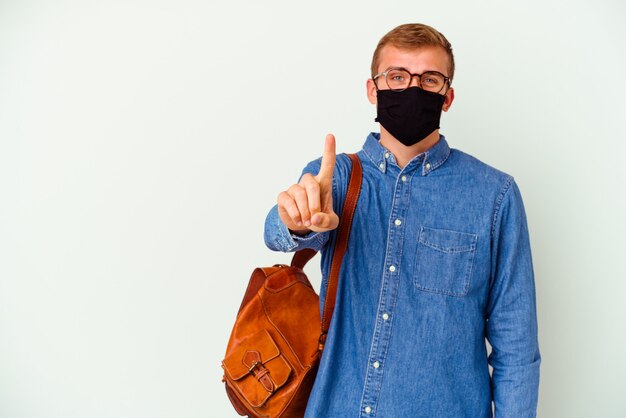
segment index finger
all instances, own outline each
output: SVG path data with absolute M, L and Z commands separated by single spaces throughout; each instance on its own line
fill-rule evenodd
M 318 176 L 319 180 L 326 179 L 332 179 L 335 163 L 336 157 L 336 153 L 335 138 L 333 134 L 328 134 L 326 137 L 323 155 L 322 158 L 320 170 Z

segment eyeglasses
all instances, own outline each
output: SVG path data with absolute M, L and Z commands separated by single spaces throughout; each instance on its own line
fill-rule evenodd
M 418 78 L 418 86 L 424 90 L 432 92 L 439 93 L 442 91 L 446 84 L 450 85 L 450 78 L 437 71 L 428 71 L 421 74 L 413 74 L 401 67 L 392 67 L 374 76 L 373 79 L 377 88 L 376 80 L 380 77 L 384 76 L 387 84 L 392 91 L 400 92 L 405 90 L 409 87 L 414 76 Z

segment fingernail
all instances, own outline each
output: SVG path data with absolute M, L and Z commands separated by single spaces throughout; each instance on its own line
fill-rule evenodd
M 306 222 L 305 220 L 305 224 L 307 227 L 311 225 L 311 222 L 307 220 Z
M 297 226 L 302 226 L 302 222 L 298 221 L 300 222 L 297 222 Z

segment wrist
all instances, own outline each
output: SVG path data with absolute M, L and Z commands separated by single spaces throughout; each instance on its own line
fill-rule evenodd
M 289 232 L 298 236 L 304 236 L 311 232 L 311 230 L 307 228 L 307 229 L 298 230 L 290 229 L 288 227 Z

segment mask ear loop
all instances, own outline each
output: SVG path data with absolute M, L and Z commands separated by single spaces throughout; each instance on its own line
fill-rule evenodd
M 445 94 L 444 92 L 444 97 L 448 98 L 447 97 L 447 94 L 451 87 L 451 80 L 448 78 L 446 78 L 446 82 L 448 85 L 448 89 L 447 87 Z M 442 110 L 446 112 L 448 111 L 449 107 L 450 106 L 445 106 Z

